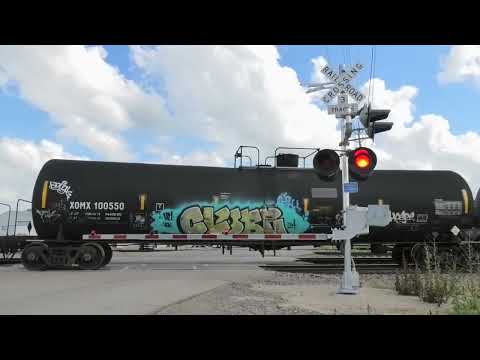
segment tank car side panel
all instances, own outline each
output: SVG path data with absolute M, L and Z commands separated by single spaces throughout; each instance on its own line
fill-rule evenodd
M 47 238 L 55 237 L 61 222 L 65 237 L 78 240 L 82 235 L 94 230 L 99 233 L 142 233 L 159 230 L 152 227 L 152 216 L 164 210 L 184 204 L 194 205 L 203 202 L 215 202 L 221 191 L 235 193 L 236 196 L 247 197 L 246 192 L 258 198 L 262 197 L 262 192 L 258 187 L 257 172 L 233 178 L 231 169 L 217 168 L 138 164 L 55 160 L 46 163 L 38 176 L 33 195 L 33 215 L 35 228 L 40 236 Z M 176 224 L 166 222 L 167 232 L 178 232 Z M 161 214 L 168 220 L 168 215 L 165 211 Z
M 80 239 L 82 235 L 94 230 L 98 233 L 145 233 L 153 231 L 159 233 L 217 233 L 227 231 L 231 233 L 301 233 L 310 231 L 311 216 L 327 216 L 331 221 L 338 210 L 339 182 L 333 185 L 322 183 L 311 170 L 287 169 L 238 169 L 96 162 L 56 160 L 46 164 L 39 174 L 33 196 L 34 225 L 39 235 L 46 238 L 56 237 L 61 222 L 65 238 Z M 325 187 L 336 189 L 334 199 L 317 192 L 312 199 L 312 190 Z
M 275 197 L 279 203 L 284 203 L 288 206 L 296 211 L 308 225 L 305 232 L 314 232 L 321 233 L 330 232 L 331 227 L 335 225 L 339 225 L 339 220 L 338 215 L 342 208 L 341 176 L 339 176 L 333 181 L 329 182 L 321 180 L 312 169 L 281 169 L 275 172 L 274 182 L 276 191 Z
M 52 238 L 56 236 L 61 222 L 65 237 L 72 239 L 80 239 L 82 235 L 94 230 L 99 233 L 217 233 L 227 231 L 231 233 L 285 233 L 324 232 L 339 221 L 338 217 L 342 204 L 340 175 L 334 182 L 325 182 L 319 179 L 312 169 L 238 169 L 165 165 L 53 160 L 45 164 L 38 177 L 34 188 L 32 213 L 35 228 L 41 237 Z M 374 172 L 368 181 L 359 183 L 359 193 L 351 195 L 351 204 L 364 206 L 382 201 L 391 206 L 395 227 L 408 230 L 448 218 L 458 220 L 460 214 L 469 215 L 473 209 L 473 201 L 470 189 L 464 180 L 454 172 L 400 171 L 379 171 Z
M 461 176 L 451 171 L 408 171 L 378 170 L 365 182 L 359 184 L 359 192 L 351 195 L 351 203 L 363 206 L 374 203 L 380 203 L 389 204 L 392 212 L 392 222 L 398 230 L 416 230 L 420 227 L 428 226 L 443 231 L 445 226 L 462 225 L 472 221 L 473 209 L 473 200 L 470 188 Z
M 311 226 L 305 216 L 303 201 L 306 195 L 304 180 L 297 170 L 269 169 L 225 169 L 217 175 L 212 173 L 206 173 L 205 177 L 196 177 L 193 185 L 190 181 L 189 186 L 193 186 L 196 191 L 162 210 L 153 212 L 152 230 L 161 233 L 220 233 L 227 232 L 231 234 L 246 233 L 300 233 L 307 232 Z M 208 188 L 208 193 L 201 197 L 198 196 L 198 187 Z M 298 179 L 285 181 L 286 177 L 294 177 Z

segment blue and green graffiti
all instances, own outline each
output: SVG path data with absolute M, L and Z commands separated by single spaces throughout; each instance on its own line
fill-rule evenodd
M 298 206 L 292 206 L 291 197 L 286 201 L 286 193 L 277 199 L 276 205 L 268 206 L 261 202 L 230 202 L 226 203 L 198 202 L 184 204 L 175 208 L 166 208 L 160 211 L 153 212 L 152 216 L 153 220 L 151 224 L 152 230 L 159 233 L 188 233 L 195 234 L 216 233 L 245 234 L 258 233 L 303 233 L 309 228 L 310 224 L 299 212 Z

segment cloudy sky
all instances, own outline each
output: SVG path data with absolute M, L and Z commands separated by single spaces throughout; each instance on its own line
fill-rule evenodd
M 232 167 L 234 152 L 239 145 L 256 145 L 260 147 L 262 160 L 278 146 L 291 146 L 337 148 L 340 137 L 336 119 L 328 114 L 318 95 L 307 95 L 302 85 L 323 79 L 319 70 L 327 63 L 332 65 L 361 63 L 366 67 L 352 83 L 370 97 L 374 107 L 391 109 L 390 120 L 395 123 L 393 130 L 379 135 L 371 145 L 378 154 L 378 169 L 433 169 L 454 170 L 466 178 L 475 194 L 480 185 L 480 137 L 477 124 L 477 115 L 480 96 L 480 46 L 375 46 L 374 80 L 370 81 L 372 46 L 317 46 L 0 46 L 0 202 L 14 203 L 16 198 L 30 199 L 35 178 L 43 164 L 50 158 L 64 158 Z

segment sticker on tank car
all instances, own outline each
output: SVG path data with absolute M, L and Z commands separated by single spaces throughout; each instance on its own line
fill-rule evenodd
M 428 220 L 428 214 L 417 214 L 417 222 L 420 223 L 426 223 Z
M 435 211 L 435 215 L 444 216 L 452 216 L 461 215 L 462 211 L 462 201 L 446 201 L 442 199 L 435 199 L 434 202 Z

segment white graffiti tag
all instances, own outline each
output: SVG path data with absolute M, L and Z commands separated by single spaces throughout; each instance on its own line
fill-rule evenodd
M 67 200 L 69 200 L 73 192 L 71 189 L 71 186 L 68 186 L 68 182 L 64 180 L 61 182 L 57 182 L 51 181 L 49 185 L 50 190 L 56 191 L 61 195 L 65 194 L 67 198 Z
M 408 222 L 414 221 L 415 217 L 415 212 L 406 213 L 404 209 L 401 213 L 399 212 L 392 212 L 392 218 L 394 222 L 398 223 L 402 223 L 404 224 Z

